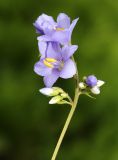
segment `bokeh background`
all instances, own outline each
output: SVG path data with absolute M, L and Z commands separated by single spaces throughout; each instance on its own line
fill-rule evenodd
M 62 145 L 57 159 L 64 160 L 118 160 L 118 90 L 118 19 L 118 0 L 61 0 L 57 1 L 53 0 L 4 0 L 0 0 L 0 160 L 50 160 L 58 138 L 67 116 L 70 109 L 69 106 L 63 105 L 48 105 L 49 98 L 47 98 L 39 93 L 40 88 L 44 87 L 42 78 L 35 74 L 33 70 L 34 63 L 38 60 L 38 55 L 39 55 L 35 31 L 32 24 L 41 13 L 52 15 L 55 19 L 59 12 L 65 12 L 73 19 L 79 16 L 80 19 L 74 31 L 72 40 L 73 44 L 79 44 L 79 50 L 76 52 L 75 57 L 78 64 L 80 79 L 85 75 L 93 74 L 97 75 L 99 79 L 103 79 L 107 83 L 101 89 L 101 94 L 94 100 L 84 96 L 80 97 L 77 109 Z M 64 80 L 60 79 L 55 86 L 60 86 L 72 95 L 73 95 L 74 83 L 72 79 L 68 80 Z

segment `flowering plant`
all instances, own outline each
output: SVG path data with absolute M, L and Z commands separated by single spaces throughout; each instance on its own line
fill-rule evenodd
M 40 90 L 41 93 L 47 96 L 52 97 L 48 104 L 69 104 L 71 107 L 70 111 L 59 139 L 56 146 L 52 157 L 51 160 L 55 160 L 63 139 L 75 110 L 77 106 L 78 100 L 80 95 L 84 94 L 92 98 L 95 98 L 91 95 L 94 94 L 99 94 L 100 92 L 100 88 L 104 83 L 105 82 L 101 80 L 97 80 L 97 79 L 94 75 L 90 75 L 86 77 L 83 77 L 83 79 L 81 83 L 79 80 L 79 75 L 76 63 L 73 55 L 78 48 L 77 44 L 76 46 L 71 44 L 71 40 L 72 32 L 79 18 L 75 19 L 71 24 L 70 19 L 65 13 L 60 13 L 57 18 L 57 22 L 56 23 L 52 17 L 45 14 L 43 14 L 35 21 L 34 26 L 36 28 L 36 32 L 41 35 L 39 36 L 38 37 L 38 45 L 40 54 L 40 58 L 38 62 L 34 65 L 34 69 L 35 73 L 43 77 L 43 79 L 45 87 L 41 89 Z M 67 93 L 61 88 L 57 87 L 53 87 L 53 86 L 58 79 L 59 77 L 65 79 L 71 78 L 74 77 L 76 82 L 75 93 L 74 100 L 72 100 L 68 93 Z

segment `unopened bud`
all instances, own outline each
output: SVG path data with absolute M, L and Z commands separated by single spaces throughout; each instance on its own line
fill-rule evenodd
M 68 97 L 68 94 L 67 93 L 63 93 L 62 92 L 61 97 L 66 98 Z
M 85 89 L 86 87 L 85 83 L 84 82 L 80 82 L 79 85 L 80 90 L 81 89 Z
M 58 96 L 53 97 L 49 102 L 49 104 L 55 104 L 59 102 L 64 98 L 62 97 L 58 95 Z
M 39 90 L 41 93 L 47 96 L 55 96 L 59 94 L 59 91 L 57 89 L 51 88 L 43 88 Z

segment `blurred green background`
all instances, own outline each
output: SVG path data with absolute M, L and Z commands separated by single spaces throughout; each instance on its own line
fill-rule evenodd
M 79 44 L 79 49 L 76 53 L 75 57 L 78 62 L 79 73 L 81 78 L 85 75 L 94 74 L 100 79 L 102 79 L 107 82 L 101 89 L 101 94 L 94 100 L 84 96 L 80 97 L 77 109 L 62 145 L 57 159 L 64 160 L 118 160 L 118 105 L 117 101 L 118 91 L 118 23 L 118 0 L 61 0 L 57 1 L 51 0 L 23 0 L 0 0 L 0 160 L 50 160 L 55 146 L 61 130 L 63 126 L 69 111 L 69 106 L 63 105 L 48 105 L 49 99 L 39 93 L 38 90 L 44 86 L 43 83 L 42 78 L 35 74 L 33 70 L 34 63 L 38 60 L 38 49 L 35 31 L 32 24 L 41 13 L 45 13 L 56 18 L 59 12 L 65 12 L 73 19 L 79 16 L 80 19 L 73 33 L 73 44 Z M 64 80 L 60 79 L 55 86 L 60 86 L 73 95 L 74 83 L 72 79 L 68 80 Z

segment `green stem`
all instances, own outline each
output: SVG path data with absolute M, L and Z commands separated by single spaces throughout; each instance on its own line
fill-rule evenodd
M 59 139 L 56 146 L 52 157 L 51 160 L 55 160 L 57 156 L 57 154 L 61 145 L 62 141 L 67 130 L 69 125 L 72 118 L 77 105 L 78 100 L 79 96 L 78 89 L 76 91 L 75 99 L 70 111 L 68 116 L 66 122 L 62 131 Z
M 60 147 L 64 137 L 69 125 L 74 113 L 75 109 L 76 109 L 79 97 L 80 94 L 78 86 L 79 80 L 78 75 L 78 71 L 77 69 L 76 77 L 76 86 L 75 93 L 74 102 L 73 103 L 70 111 L 66 121 L 62 131 L 58 141 L 53 154 L 51 160 L 55 160 L 56 158 Z M 75 63 L 74 57 L 72 57 L 74 61 Z M 78 67 L 77 66 L 75 62 L 76 68 Z

